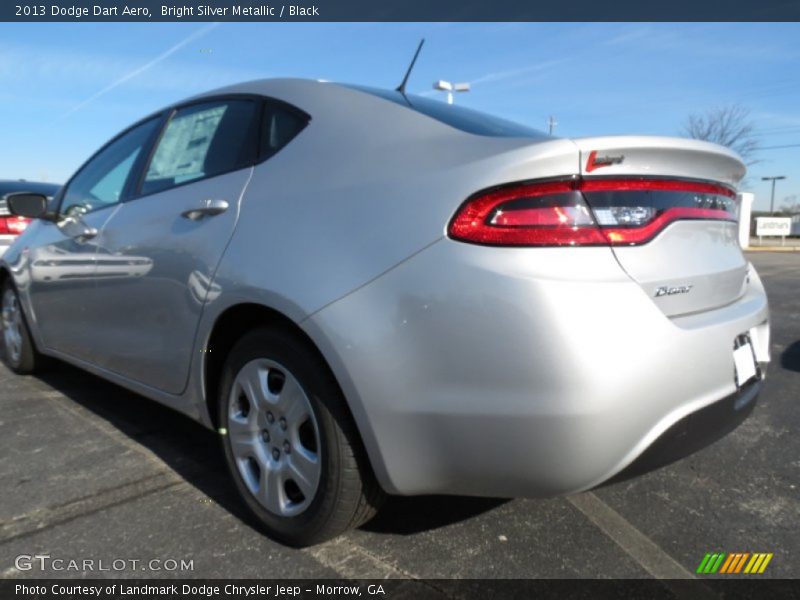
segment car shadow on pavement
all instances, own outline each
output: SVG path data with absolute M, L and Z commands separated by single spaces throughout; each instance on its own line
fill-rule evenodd
M 65 363 L 54 360 L 52 366 L 36 378 L 102 419 L 121 433 L 153 453 L 178 475 L 220 506 L 254 529 L 260 530 L 259 524 L 238 496 L 229 477 L 216 434 L 193 420 L 160 404 Z M 417 497 L 390 497 L 376 517 L 364 526 L 364 530 L 376 533 L 407 535 L 446 526 L 494 509 L 508 500 L 453 496 L 421 496 Z
M 787 347 L 781 355 L 780 361 L 782 368 L 791 371 L 800 372 L 800 339 Z
M 439 495 L 441 496 L 422 496 L 410 497 L 390 496 L 375 518 L 360 528 L 368 532 L 387 534 L 410 535 L 432 530 L 473 518 L 483 513 L 488 512 L 510 501 L 503 499 Z
M 77 404 L 90 411 L 131 440 L 153 453 L 170 469 L 213 501 L 250 526 L 257 528 L 257 524 L 238 497 L 229 478 L 216 434 L 193 420 L 156 402 L 60 361 L 53 361 L 53 365 L 35 377 Z

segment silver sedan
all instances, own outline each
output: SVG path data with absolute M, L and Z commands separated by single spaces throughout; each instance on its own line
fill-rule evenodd
M 366 521 L 387 494 L 466 494 L 503 497 L 569 494 L 669 461 L 714 439 L 741 421 L 755 403 L 769 358 L 768 306 L 762 282 L 737 245 L 737 183 L 746 171 L 739 157 L 725 148 L 699 141 L 650 137 L 558 139 L 492 116 L 400 92 L 301 80 L 265 80 L 212 91 L 150 115 L 111 140 L 84 164 L 51 202 L 33 193 L 9 196 L 9 207 L 16 215 L 37 218 L 2 257 L 2 324 L 6 363 L 19 374 L 32 373 L 46 356 L 59 358 L 173 408 L 219 432 L 232 479 L 244 501 L 273 537 L 295 546 L 318 543 Z

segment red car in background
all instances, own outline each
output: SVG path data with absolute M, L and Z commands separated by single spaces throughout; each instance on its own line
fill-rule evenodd
M 14 181 L 0 180 L 0 255 L 2 255 L 20 233 L 28 226 L 30 219 L 11 215 L 7 207 L 6 196 L 11 193 L 26 192 L 44 194 L 50 201 L 61 186 L 55 184 L 18 180 Z

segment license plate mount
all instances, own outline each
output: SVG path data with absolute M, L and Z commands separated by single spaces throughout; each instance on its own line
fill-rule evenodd
M 749 334 L 744 334 L 737 337 L 734 343 L 734 347 L 733 354 L 735 370 L 735 380 L 737 388 L 741 388 L 744 384 L 757 377 L 759 373 L 759 369 L 756 360 L 751 340 Z

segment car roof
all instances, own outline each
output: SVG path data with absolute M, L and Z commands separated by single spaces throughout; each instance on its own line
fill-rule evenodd
M 359 108 L 386 114 L 386 119 L 391 119 L 393 111 L 401 107 L 410 111 L 421 118 L 429 118 L 460 131 L 484 136 L 533 138 L 538 140 L 551 139 L 546 133 L 489 114 L 417 95 L 405 94 L 395 90 L 317 80 L 290 78 L 275 78 L 250 81 L 221 88 L 198 95 L 185 102 L 191 102 L 205 98 L 224 95 L 249 94 L 276 98 L 303 110 L 314 118 L 324 115 L 352 117 L 354 103 L 358 103 Z
M 0 198 L 8 194 L 16 192 L 28 192 L 41 193 L 50 196 L 54 195 L 56 191 L 60 188 L 59 184 L 48 183 L 44 182 L 34 182 L 23 180 L 0 180 Z

